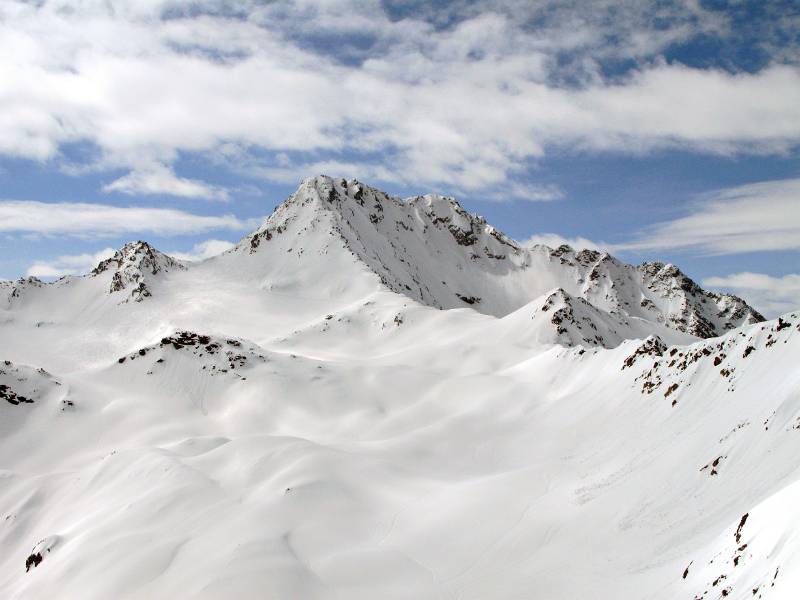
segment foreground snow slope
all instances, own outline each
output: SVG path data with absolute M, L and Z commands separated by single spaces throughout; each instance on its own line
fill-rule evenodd
M 357 252 L 337 210 L 329 210 L 313 194 L 340 183 L 317 178 L 300 201 L 307 210 L 296 210 L 297 195 L 278 210 L 257 235 L 249 236 L 234 251 L 198 264 L 179 264 L 143 243 L 130 244 L 87 276 L 44 285 L 33 280 L 0 285 L 0 598 L 530 598 L 584 599 L 794 598 L 800 588 L 800 314 L 734 328 L 723 336 L 701 339 L 677 321 L 605 304 L 569 281 L 576 266 L 552 261 L 552 250 L 532 249 L 550 257 L 540 279 L 534 276 L 540 266 L 524 268 L 532 287 L 509 292 L 517 283 L 472 273 L 497 308 L 484 314 L 473 309 L 485 303 L 438 311 L 439 304 L 396 291 L 365 257 L 373 254 L 389 266 L 380 239 L 361 233 Z M 740 323 L 715 309 L 719 327 L 726 329 Z M 410 255 L 431 262 L 419 245 L 404 241 Z M 699 307 L 716 302 L 702 292 L 694 292 Z M 660 296 L 626 278 L 637 294 Z M 453 267 L 448 286 L 468 271 Z M 383 217 L 403 207 L 389 199 Z M 419 274 L 434 266 L 407 262 Z M 344 182 L 356 202 L 356 184 Z

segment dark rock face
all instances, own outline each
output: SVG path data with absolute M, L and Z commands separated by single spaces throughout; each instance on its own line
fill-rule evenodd
M 22 403 L 33 403 L 34 401 L 26 396 L 17 394 L 14 390 L 10 389 L 6 384 L 0 384 L 0 400 L 5 400 L 9 403 L 13 405 L 18 405 Z
M 25 565 L 26 567 L 26 572 L 29 572 L 31 568 L 38 567 L 41 562 L 42 562 L 43 558 L 41 553 L 37 552 L 32 554 L 27 557 Z
M 473 305 L 481 302 L 481 297 L 463 295 L 456 293 L 456 296 L 463 302 L 469 305 Z
M 448 229 L 458 244 L 464 246 L 471 246 L 477 242 L 477 237 L 472 230 L 466 231 L 454 225 L 450 225 Z

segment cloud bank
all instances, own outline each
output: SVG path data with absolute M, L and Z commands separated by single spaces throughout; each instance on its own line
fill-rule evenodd
M 130 173 L 106 186 L 108 191 L 224 199 L 225 190 L 176 175 L 172 166 L 182 153 L 200 153 L 233 168 L 281 181 L 319 171 L 324 162 L 350 165 L 359 176 L 385 181 L 448 187 L 453 193 L 495 193 L 503 185 L 511 196 L 552 199 L 553 194 L 530 194 L 549 182 L 532 181 L 526 167 L 552 149 L 641 153 L 669 147 L 712 153 L 785 153 L 800 142 L 800 76 L 793 47 L 769 47 L 774 58 L 755 70 L 692 67 L 663 59 L 665 50 L 700 34 L 724 41 L 733 35 L 726 15 L 702 9 L 696 2 L 597 2 L 589 12 L 567 1 L 454 3 L 441 6 L 376 1 L 237 3 L 209 0 L 188 4 L 164 0 L 133 2 L 89 0 L 79 3 L 54 0 L 33 3 L 10 0 L 0 4 L 0 80 L 0 153 L 40 160 L 60 160 L 71 144 L 86 144 L 97 150 L 92 169 L 128 169 Z

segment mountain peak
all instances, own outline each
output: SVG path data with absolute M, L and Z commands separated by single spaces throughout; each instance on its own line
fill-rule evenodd
M 702 338 L 717 336 L 734 327 L 763 320 L 760 314 L 735 297 L 707 292 L 673 265 L 653 262 L 634 267 L 605 252 L 575 249 L 565 243 L 556 248 L 540 245 L 524 248 L 477 215 L 469 213 L 454 197 L 428 194 L 401 199 L 358 181 L 320 175 L 305 179 L 295 193 L 279 206 L 258 231 L 244 239 L 236 248 L 241 252 L 262 254 L 266 262 L 283 264 L 277 268 L 283 278 L 288 271 L 316 270 L 326 276 L 325 269 L 318 264 L 339 255 L 341 268 L 350 269 L 347 264 L 358 263 L 358 271 L 340 273 L 342 279 L 353 279 L 367 270 L 385 287 L 427 305 L 442 309 L 467 307 L 502 318 L 550 290 L 561 287 L 568 296 L 583 299 L 596 308 L 621 318 L 641 319 Z
M 466 220 L 486 225 L 484 217 L 468 213 L 454 197 L 430 193 L 403 199 L 397 196 L 392 196 L 381 190 L 355 179 L 335 178 L 325 175 L 317 175 L 304 179 L 296 191 L 286 200 L 283 204 L 306 206 L 318 201 L 322 207 L 339 210 L 355 204 L 365 209 L 372 209 L 380 211 L 382 207 L 389 205 L 399 207 L 406 205 L 412 206 L 439 219 L 452 219 L 455 214 Z
M 159 273 L 186 269 L 185 265 L 179 261 L 159 251 L 146 242 L 140 241 L 130 242 L 115 252 L 114 256 L 99 263 L 92 271 L 92 276 L 96 277 L 108 272 L 112 273 L 109 289 L 109 293 L 114 293 L 126 290 L 130 290 L 127 298 L 139 302 L 152 295 L 149 284 L 153 278 Z

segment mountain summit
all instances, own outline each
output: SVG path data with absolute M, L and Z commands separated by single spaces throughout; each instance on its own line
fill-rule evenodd
M 156 250 L 144 241 L 137 241 L 126 244 L 111 257 L 98 264 L 92 272 L 92 276 L 100 276 L 106 273 L 112 273 L 109 288 L 110 293 L 124 291 L 128 292 L 128 298 L 139 302 L 152 295 L 148 285 L 154 276 L 174 270 L 181 270 L 186 268 L 181 262 Z
M 608 254 L 587 250 L 577 251 L 566 245 L 554 249 L 546 246 L 523 247 L 487 223 L 484 218 L 468 213 L 454 198 L 428 194 L 401 200 L 360 182 L 321 176 L 306 179 L 295 193 L 279 206 L 260 228 L 237 245 L 236 252 L 262 253 L 279 262 L 289 260 L 283 255 L 295 253 L 303 264 L 318 260 L 319 251 L 331 252 L 331 244 L 339 244 L 388 288 L 424 304 L 443 309 L 469 307 L 482 313 L 503 317 L 556 287 L 587 301 L 595 307 L 615 315 L 653 322 L 701 338 L 713 337 L 741 325 L 764 321 L 762 316 L 738 297 L 703 290 L 675 266 L 661 263 L 626 264 Z

